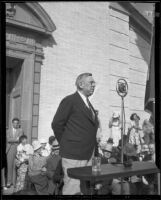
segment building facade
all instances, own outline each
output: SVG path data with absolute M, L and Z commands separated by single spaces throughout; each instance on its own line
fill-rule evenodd
M 122 78 L 126 80 L 128 84 L 128 94 L 125 98 L 125 103 L 126 126 L 128 126 L 129 116 L 136 111 L 142 120 L 149 118 L 149 114 L 144 111 L 144 101 L 147 73 L 150 55 L 151 25 L 130 3 L 90 2 L 42 2 L 38 3 L 17 3 L 12 6 L 9 2 L 6 7 L 6 21 L 7 25 L 6 34 L 6 48 L 7 56 L 6 60 L 7 80 L 7 116 L 6 120 L 9 127 L 12 117 L 19 117 L 23 128 L 28 136 L 30 141 L 37 138 L 47 138 L 53 134 L 51 127 L 51 123 L 54 115 L 60 102 L 65 96 L 75 92 L 75 79 L 80 73 L 87 72 L 91 72 L 97 84 L 95 92 L 91 99 L 92 104 L 99 112 L 99 116 L 101 121 L 103 138 L 107 139 L 109 134 L 108 123 L 113 111 L 121 111 L 121 100 L 116 91 L 116 84 L 118 79 Z

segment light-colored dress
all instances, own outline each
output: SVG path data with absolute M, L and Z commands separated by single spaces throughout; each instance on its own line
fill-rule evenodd
M 14 191 L 15 192 L 17 192 L 24 189 L 25 183 L 25 179 L 28 168 L 28 164 L 29 163 L 25 162 L 26 159 L 26 162 L 28 158 L 29 158 L 26 154 L 25 150 L 25 146 L 24 146 L 21 144 L 20 143 L 17 147 L 16 163 L 17 170 L 17 174 L 16 187 Z
M 119 141 L 121 138 L 121 126 L 119 122 L 120 121 L 117 121 L 112 123 L 112 127 L 110 128 L 111 130 L 110 138 L 114 139 L 113 140 L 113 146 L 118 146 L 119 142 Z
M 143 136 L 144 136 L 143 131 L 139 128 L 135 128 L 135 127 L 134 125 L 131 129 L 129 136 L 129 143 L 133 144 L 134 145 L 135 145 L 137 153 L 139 154 L 141 152 L 142 148 L 142 144 L 144 143 Z

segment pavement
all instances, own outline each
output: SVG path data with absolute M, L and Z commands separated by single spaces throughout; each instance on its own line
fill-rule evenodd
M 5 195 L 12 195 L 13 193 L 14 187 L 12 185 L 11 187 L 6 189 L 7 190 L 2 190 L 2 194 Z

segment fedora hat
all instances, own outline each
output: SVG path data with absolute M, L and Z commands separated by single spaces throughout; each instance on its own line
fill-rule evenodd
M 133 145 L 130 143 L 126 143 L 124 147 L 123 148 L 123 153 L 128 156 L 136 156 L 137 154 L 136 155 L 136 150 L 134 146 L 135 145 Z
M 41 149 L 41 145 L 39 141 L 37 140 L 36 140 L 32 142 L 33 149 L 34 151 L 39 149 L 40 147 Z

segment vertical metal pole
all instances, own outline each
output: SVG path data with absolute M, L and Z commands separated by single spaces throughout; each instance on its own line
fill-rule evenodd
M 124 126 L 123 111 L 123 107 L 124 99 L 122 96 L 121 101 L 122 99 L 121 106 L 121 162 L 123 165 L 123 134 Z M 123 194 L 123 178 L 121 178 L 121 194 Z
M 124 100 L 122 96 L 121 109 L 121 162 L 123 165 L 123 135 L 124 125 L 123 112 L 123 102 Z

